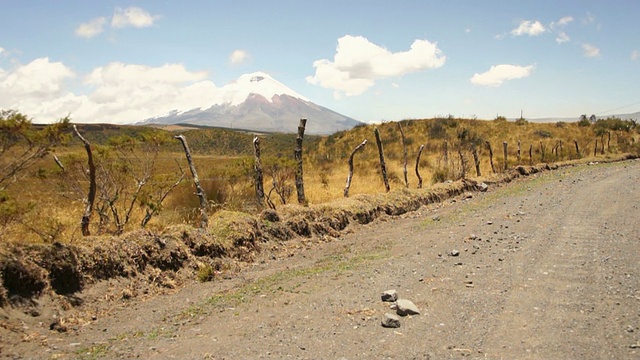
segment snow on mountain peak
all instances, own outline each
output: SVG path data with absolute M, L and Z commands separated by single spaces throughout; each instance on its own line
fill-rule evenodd
M 241 104 L 252 94 L 260 95 L 270 102 L 271 102 L 274 95 L 288 95 L 305 101 L 309 100 L 276 80 L 264 72 L 254 72 L 256 73 L 245 74 L 241 76 L 236 80 L 228 84 L 221 88 L 221 103 L 225 103 L 234 106 Z

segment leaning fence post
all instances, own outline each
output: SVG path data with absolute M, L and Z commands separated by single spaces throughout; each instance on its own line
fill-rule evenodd
M 418 188 L 422 188 L 423 179 L 422 178 L 419 172 L 419 164 L 421 155 L 425 145 L 421 145 L 419 148 L 416 160 L 415 171 L 416 175 L 418 178 Z
M 354 166 L 353 164 L 353 160 L 355 153 L 361 149 L 366 145 L 367 141 L 366 139 L 356 147 L 351 153 L 348 161 L 349 169 L 348 178 L 347 176 L 346 185 L 343 194 L 345 198 L 349 196 L 348 195 L 350 187 L 353 174 L 353 170 Z
M 486 141 L 485 143 L 489 151 L 489 155 L 491 168 L 493 173 L 495 174 L 496 172 L 493 160 L 493 153 L 491 145 L 489 141 Z
M 196 169 L 192 159 L 191 155 L 186 139 L 184 135 L 180 134 L 173 137 L 181 141 L 185 152 L 186 158 L 192 174 L 194 183 L 196 188 L 196 194 L 199 198 L 200 214 L 201 215 L 200 228 L 206 228 L 208 224 L 207 205 L 206 195 L 200 184 Z
M 386 166 L 384 157 L 383 146 L 381 140 L 379 131 L 377 127 L 374 130 L 375 137 L 378 150 L 382 175 L 386 191 L 386 192 L 390 192 L 390 188 L 388 179 Z
M 296 146 L 295 150 L 294 155 L 297 165 L 295 175 L 295 181 L 297 193 L 298 200 L 299 204 L 305 204 L 306 200 L 305 199 L 304 187 L 303 172 L 302 145 L 305 128 L 307 120 L 306 118 L 301 118 L 298 128 L 298 132 L 296 140 Z
M 477 176 L 479 177 L 481 176 L 480 165 L 479 157 L 478 155 L 477 148 L 474 147 L 472 151 L 472 153 L 474 160 L 476 171 Z
M 576 139 L 574 139 L 574 141 L 577 157 L 580 158 L 582 157 L 580 152 L 578 143 Z
M 508 168 L 508 160 L 507 155 L 508 157 L 507 148 L 507 142 L 505 141 L 503 141 L 503 145 L 504 161 L 504 170 L 506 171 Z
M 91 145 L 79 132 L 75 124 L 74 123 L 73 130 L 83 143 L 88 157 L 89 177 L 90 182 L 86 206 L 81 219 L 81 231 L 84 236 L 90 236 L 90 231 L 89 226 L 97 190 L 96 177 L 96 170 L 93 158 Z
M 403 150 L 403 172 L 405 183 L 405 187 L 409 187 L 407 171 L 407 149 L 405 135 L 402 126 L 400 122 L 398 122 L 398 125 L 401 135 Z
M 260 207 L 264 204 L 265 195 L 264 191 L 263 176 L 263 172 L 261 164 L 261 160 L 260 141 L 258 136 L 255 136 L 253 141 L 254 149 L 254 155 L 255 159 L 254 164 L 254 185 L 256 193 L 256 199 Z

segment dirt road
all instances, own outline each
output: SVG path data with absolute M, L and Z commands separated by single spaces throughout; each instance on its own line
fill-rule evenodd
M 46 336 L 4 350 L 4 356 L 51 358 L 252 359 L 435 359 L 458 358 L 487 359 L 639 359 L 640 351 L 640 161 L 575 167 L 540 174 L 480 193 L 429 206 L 399 218 L 384 218 L 366 226 L 353 227 L 350 233 L 323 243 L 299 243 L 300 249 L 284 257 L 266 255 L 263 261 L 235 278 L 188 286 L 174 294 L 114 308 L 108 316 L 98 318 L 68 333 L 47 332 Z M 383 291 L 395 289 L 401 298 L 412 300 L 422 313 L 400 318 L 400 328 L 383 328 L 380 321 L 384 314 L 395 312 L 379 298 Z

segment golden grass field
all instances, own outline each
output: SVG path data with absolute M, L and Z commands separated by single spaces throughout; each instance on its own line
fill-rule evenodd
M 423 120 L 406 120 L 401 122 L 407 146 L 407 167 L 409 187 L 415 189 L 418 182 L 415 171 L 417 153 L 421 144 L 425 146 L 418 166 L 426 188 L 436 181 L 455 180 L 463 176 L 461 154 L 466 164 L 465 177 L 480 180 L 491 177 L 493 173 L 486 141 L 492 145 L 495 172 L 504 172 L 503 141 L 508 145 L 508 167 L 575 160 L 596 161 L 624 153 L 640 153 L 638 145 L 638 128 L 616 130 L 596 124 L 581 126 L 577 123 L 540 123 L 443 118 Z M 305 196 L 309 205 L 342 200 L 348 171 L 347 159 L 355 147 L 365 139 L 369 142 L 354 158 L 354 173 L 349 195 L 385 192 L 373 128 L 378 128 L 381 135 L 391 190 L 405 187 L 403 172 L 403 146 L 398 122 L 362 126 L 328 136 L 305 136 L 303 147 Z M 12 242 L 75 242 L 82 238 L 79 228 L 88 184 L 81 172 L 65 177 L 48 154 L 19 177 L 6 190 L 13 202 L 23 207 L 21 217 L 16 221 L 6 221 L 0 232 L 0 240 Z M 253 135 L 224 130 L 168 128 L 152 130 L 172 135 L 183 132 L 190 143 L 197 171 L 210 203 L 209 214 L 222 209 L 252 213 L 257 213 L 267 206 L 256 204 L 253 177 Z M 160 231 L 168 225 L 193 223 L 198 215 L 198 202 L 185 157 L 177 141 L 162 144 L 154 164 L 153 186 L 170 185 L 180 177 L 180 167 L 187 176 L 167 197 L 158 215 L 149 222 L 148 227 Z M 287 203 L 297 203 L 292 167 L 295 134 L 261 135 L 262 140 L 265 192 L 270 193 L 274 172 L 288 190 Z M 110 126 L 80 127 L 100 155 L 109 153 L 109 139 L 125 132 L 133 137 L 141 128 Z M 77 138 L 68 144 L 56 148 L 55 153 L 63 163 L 81 165 L 86 161 L 86 153 Z M 126 231 L 137 229 L 144 214 L 144 206 L 137 200 L 132 208 L 130 220 L 125 227 Z M 124 176 L 112 176 L 125 184 L 117 200 L 124 211 L 134 182 Z M 135 167 L 149 160 L 150 153 L 133 150 L 129 167 Z M 98 215 L 94 213 L 92 220 L 92 232 L 113 232 L 109 226 L 98 230 Z M 473 148 L 477 149 L 482 177 L 477 176 L 472 153 Z M 277 208 L 283 205 L 279 197 L 272 193 L 270 198 Z M 110 172 L 125 171 L 113 160 Z M 521 158 L 517 159 L 517 142 L 521 143 Z M 75 194 L 70 191 L 71 179 L 75 179 Z M 576 152 L 574 140 L 579 144 L 580 154 Z M 449 151 L 445 159 L 445 142 Z

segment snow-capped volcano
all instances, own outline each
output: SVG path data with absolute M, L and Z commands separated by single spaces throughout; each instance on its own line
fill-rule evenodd
M 222 87 L 215 97 L 198 108 L 188 109 L 176 109 L 166 114 L 144 120 L 141 124 L 174 124 L 181 123 L 259 131 L 274 132 L 296 132 L 300 117 L 308 119 L 306 132 L 313 134 L 326 134 L 351 128 L 360 122 L 313 103 L 309 100 L 263 72 L 256 72 L 241 76 L 236 80 Z
M 242 75 L 236 80 L 224 86 L 221 90 L 221 102 L 218 104 L 228 104 L 232 106 L 236 106 L 241 104 L 252 94 L 261 96 L 271 102 L 274 95 L 287 95 L 305 101 L 309 100 L 271 77 L 267 74 L 262 72 L 254 72 L 256 73 Z

